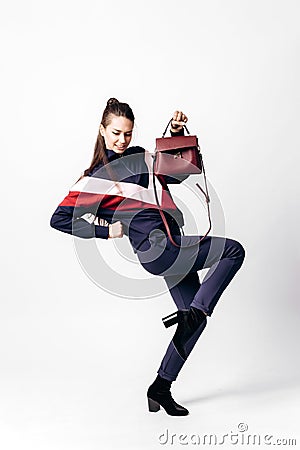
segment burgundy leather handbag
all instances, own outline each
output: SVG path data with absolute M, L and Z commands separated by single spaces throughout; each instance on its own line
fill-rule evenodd
M 191 136 L 185 124 L 184 126 L 189 136 L 175 136 L 168 138 L 164 138 L 167 130 L 173 119 L 171 119 L 168 124 L 161 138 L 156 138 L 156 148 L 153 161 L 153 183 L 156 202 L 163 222 L 165 226 L 168 236 L 172 244 L 177 247 L 183 247 L 176 243 L 172 237 L 167 220 L 159 202 L 156 187 L 155 181 L 156 176 L 164 189 L 169 192 L 169 189 L 164 179 L 164 175 L 177 176 L 184 175 L 199 174 L 203 173 L 205 186 L 205 191 L 197 182 L 196 185 L 204 195 L 206 201 L 209 224 L 209 228 L 205 234 L 195 243 L 186 247 L 191 247 L 198 244 L 207 236 L 210 231 L 212 226 L 209 206 L 210 200 L 209 196 L 205 171 L 200 147 L 197 136 Z
M 166 128 L 161 138 L 156 138 L 156 147 L 154 159 L 154 170 L 156 175 L 179 175 L 202 174 L 202 158 L 197 136 L 190 135 L 190 134 L 186 126 L 184 125 L 188 135 L 184 136 L 179 136 L 165 137 L 167 130 L 173 119 L 171 119 L 168 123 Z

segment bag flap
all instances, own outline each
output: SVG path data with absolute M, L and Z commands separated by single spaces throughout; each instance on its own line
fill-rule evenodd
M 156 150 L 159 151 L 163 151 L 184 148 L 198 147 L 198 141 L 197 136 L 191 135 L 187 135 L 189 136 L 177 136 L 162 138 L 157 138 L 156 141 Z

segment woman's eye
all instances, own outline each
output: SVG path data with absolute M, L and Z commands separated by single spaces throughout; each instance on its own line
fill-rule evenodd
M 131 137 L 132 135 L 132 133 L 126 133 L 125 136 L 127 137 Z M 116 132 L 111 132 L 115 135 L 120 135 L 120 133 Z

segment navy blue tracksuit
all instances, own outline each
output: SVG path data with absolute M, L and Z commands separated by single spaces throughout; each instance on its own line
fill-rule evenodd
M 163 276 L 172 297 L 178 309 L 188 309 L 192 305 L 211 315 L 222 293 L 242 265 L 245 253 L 241 244 L 235 240 L 217 237 L 206 237 L 199 245 L 195 244 L 201 236 L 181 236 L 180 229 L 184 223 L 182 214 L 175 204 L 169 191 L 159 185 L 159 200 L 165 212 L 173 238 L 180 248 L 174 247 L 168 238 L 156 204 L 151 183 L 151 155 L 140 147 L 128 147 L 122 155 L 117 154 L 111 150 L 106 150 L 112 171 L 108 171 L 101 163 L 86 177 L 79 181 L 70 189 L 69 193 L 56 209 L 51 218 L 51 226 L 61 231 L 86 239 L 94 237 L 108 239 L 108 227 L 97 225 L 84 219 L 84 214 L 90 213 L 111 223 L 121 220 L 124 232 L 128 237 L 134 251 L 145 269 L 152 274 Z M 171 381 L 175 380 L 184 362 L 171 341 L 158 371 L 161 376 Z M 206 325 L 206 320 L 186 345 L 189 354 Z M 197 271 L 204 268 L 210 268 L 201 285 Z M 177 180 L 165 175 L 164 180 L 167 184 L 182 182 L 186 177 Z M 111 173 L 115 179 L 112 182 Z

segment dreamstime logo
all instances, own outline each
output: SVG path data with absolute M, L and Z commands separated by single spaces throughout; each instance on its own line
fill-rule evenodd
M 150 233 L 148 247 L 135 253 L 127 237 L 111 239 L 84 239 L 74 236 L 73 240 L 76 254 L 82 268 L 88 277 L 103 290 L 117 296 L 129 299 L 143 299 L 157 297 L 167 292 L 187 275 L 193 267 L 199 251 L 199 244 L 195 245 L 201 234 L 198 228 L 207 229 L 206 204 L 201 193 L 196 186 L 195 176 L 191 175 L 178 186 L 180 191 L 179 196 L 172 191 L 173 200 L 183 213 L 187 228 L 198 230 L 182 238 L 190 248 L 179 248 L 177 253 L 168 253 L 173 258 L 169 267 L 158 277 L 153 270 L 149 271 L 148 267 L 154 267 L 153 262 L 159 259 L 171 245 L 161 230 L 155 230 Z M 150 153 L 146 152 L 145 162 L 141 170 L 133 173 L 130 168 L 134 167 L 136 155 L 129 155 L 118 159 L 99 169 L 95 177 L 86 177 L 84 186 L 79 195 L 74 210 L 74 220 L 90 211 L 90 219 L 86 219 L 92 224 L 99 209 L 104 196 L 119 196 L 118 205 L 114 208 L 113 221 L 121 220 L 126 235 L 134 216 L 131 211 L 130 217 L 126 209 L 129 200 L 136 200 L 145 197 L 147 205 L 152 202 L 156 206 L 151 172 L 152 166 L 152 157 Z M 210 258 L 217 255 L 220 257 L 224 248 L 225 239 L 221 238 L 225 233 L 225 226 L 224 213 L 218 195 L 208 180 L 212 223 L 211 236 L 220 236 L 211 238 L 209 251 L 206 260 L 208 268 Z M 130 176 L 140 177 L 147 180 L 149 184 L 147 188 L 124 181 Z M 113 173 L 117 182 L 115 183 L 108 179 L 107 173 Z M 160 185 L 156 182 L 161 200 L 162 190 Z M 90 203 L 91 207 L 86 206 Z
M 257 446 L 265 445 L 282 446 L 296 446 L 297 442 L 295 438 L 278 438 L 268 432 L 268 434 L 248 433 L 248 424 L 242 422 L 238 424 L 236 431 L 231 431 L 224 434 L 218 435 L 214 433 L 208 434 L 209 433 L 204 434 L 192 433 L 188 434 L 180 433 L 174 433 L 167 429 L 163 434 L 159 435 L 158 440 L 160 445 L 186 445 L 213 446 L 231 445 L 248 446 L 254 445 Z

